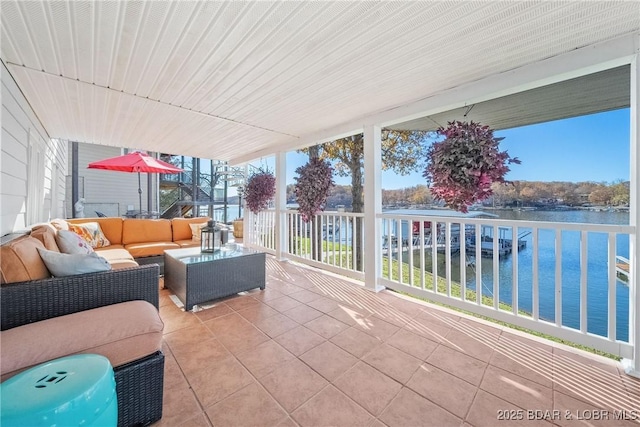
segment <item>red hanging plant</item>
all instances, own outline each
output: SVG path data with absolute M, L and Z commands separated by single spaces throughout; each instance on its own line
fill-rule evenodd
M 299 167 L 295 171 L 298 175 L 295 179 L 295 185 L 294 189 L 302 220 L 308 222 L 315 214 L 323 209 L 330 191 L 334 184 L 332 177 L 333 169 L 328 162 L 317 158 L 311 158 L 307 164 Z
M 492 128 L 473 122 L 463 122 L 457 121 L 448 123 L 448 127 L 438 129 L 438 134 L 444 136 L 444 140 L 433 144 L 427 151 L 427 166 L 423 174 L 430 185 L 431 192 L 435 199 L 444 201 L 447 206 L 461 212 L 467 212 L 470 205 L 483 200 L 492 195 L 491 185 L 495 182 L 505 182 L 504 177 L 509 170 L 508 164 L 514 163 L 519 164 L 521 160 L 509 156 L 507 152 L 499 150 L 499 143 L 503 138 L 494 137 Z
M 247 182 L 244 190 L 244 194 L 246 206 L 252 213 L 257 213 L 267 208 L 270 200 L 274 198 L 276 189 L 275 188 L 275 177 L 271 172 L 265 171 L 261 171 L 250 176 Z

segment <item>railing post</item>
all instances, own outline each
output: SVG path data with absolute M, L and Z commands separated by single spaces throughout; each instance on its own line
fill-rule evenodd
M 281 261 L 286 259 L 287 237 L 288 230 L 286 220 L 286 152 L 279 152 L 276 156 L 276 171 L 275 175 L 276 181 L 275 210 L 275 242 L 276 260 Z
M 629 314 L 629 341 L 633 346 L 633 360 L 624 360 L 625 370 L 629 375 L 640 377 L 640 292 L 638 288 L 640 282 L 640 270 L 638 266 L 640 246 L 640 238 L 637 227 L 640 223 L 640 198 L 638 181 L 640 177 L 640 125 L 638 116 L 640 112 L 640 36 L 637 36 L 635 42 L 635 54 L 630 65 L 630 192 L 630 225 L 634 227 L 635 231 L 630 237 L 629 282 L 630 289 Z
M 365 288 L 377 292 L 385 288 L 378 283 L 382 272 L 382 241 L 380 220 L 377 216 L 382 213 L 381 189 L 381 172 L 382 168 L 381 145 L 381 127 L 367 124 L 364 128 L 364 240 L 364 262 Z

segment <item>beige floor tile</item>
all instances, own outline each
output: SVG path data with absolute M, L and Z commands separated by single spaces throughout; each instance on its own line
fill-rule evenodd
M 421 365 L 422 361 L 399 350 L 386 344 L 382 344 L 362 359 L 367 363 L 400 383 L 405 384 L 412 376 Z
M 174 305 L 168 305 L 160 308 L 159 313 L 164 325 L 163 333 L 166 334 L 193 326 L 198 325 L 200 322 L 198 318 L 192 313 L 183 311 Z
M 359 322 L 364 320 L 369 314 L 361 310 L 357 310 L 351 307 L 344 305 L 342 302 L 337 309 L 331 311 L 326 313 L 330 316 L 335 318 L 340 321 L 350 326 L 354 326 Z
M 250 324 L 247 320 L 236 312 L 232 312 L 232 313 L 209 320 L 203 324 L 212 331 L 216 336 L 220 336 L 232 333 Z
M 321 295 L 318 294 L 310 291 L 306 289 L 303 289 L 298 292 L 294 292 L 294 293 L 287 295 L 290 297 L 302 303 L 308 303 L 311 301 L 321 298 Z
M 212 339 L 202 342 L 190 348 L 184 347 L 173 354 L 183 372 L 187 375 L 189 375 L 200 370 L 216 366 L 224 359 L 231 357 L 229 351 L 216 339 Z
M 426 425 L 431 426 L 445 427 L 450 426 L 461 426 L 462 420 L 414 392 L 404 387 L 384 411 L 379 418 L 385 424 L 390 427 L 422 426 Z
M 319 393 L 296 410 L 292 415 L 295 421 L 302 426 L 365 426 L 373 421 L 373 417 L 364 409 L 333 386 L 328 386 Z
M 267 287 L 262 291 L 258 293 L 252 295 L 253 298 L 259 301 L 264 302 L 282 297 L 285 295 L 275 290 L 270 288 L 268 282 L 267 283 Z
M 296 357 L 273 340 L 269 340 L 247 351 L 238 354 L 237 358 L 256 378 L 260 378 L 268 374 L 294 359 Z
M 310 330 L 302 326 L 297 327 L 273 339 L 296 356 L 298 356 L 302 354 L 325 341 L 321 336 Z
M 347 329 L 331 338 L 330 341 L 358 358 L 362 358 L 381 344 L 380 340 L 352 327 L 352 328 Z
M 212 331 L 202 324 L 198 324 L 173 332 L 164 334 L 163 339 L 171 348 L 173 352 L 183 349 L 188 349 L 204 341 L 206 341 L 215 337 Z
M 459 330 L 454 328 L 447 335 L 442 344 L 453 349 L 488 363 L 497 345 L 498 339 L 498 335 L 485 332 L 481 329 L 474 330 L 469 328 L 464 328 L 467 330 Z
M 252 383 L 244 388 L 207 409 L 206 412 L 214 426 L 274 426 L 287 419 L 287 414 L 280 406 L 261 386 L 256 383 Z
M 326 339 L 329 339 L 346 329 L 350 327 L 345 324 L 334 318 L 327 315 L 323 315 L 304 324 L 304 326 L 310 329 Z
M 300 406 L 326 386 L 328 382 L 318 374 L 306 365 L 295 358 L 289 363 L 266 376 L 260 379 L 260 381 L 269 393 L 290 413 Z
M 339 308 L 338 303 L 332 299 L 324 297 L 319 298 L 311 301 L 306 304 L 315 309 L 324 313 L 327 313 L 336 309 Z
M 217 366 L 198 370 L 193 373 L 188 374 L 187 378 L 192 388 L 201 404 L 205 408 L 214 404 L 253 382 L 253 378 L 245 368 L 234 358 L 230 357 L 222 360 Z
M 163 392 L 163 414 L 160 422 L 154 425 L 163 426 L 176 426 L 186 419 L 191 418 L 202 412 L 202 410 L 192 390 L 188 387 L 174 387 L 170 388 L 165 388 Z
M 260 304 L 241 310 L 237 312 L 243 317 L 250 322 L 255 324 L 258 321 L 275 315 L 280 313 L 274 309 L 263 303 L 258 303 Z
M 374 368 L 363 362 L 359 362 L 333 383 L 336 387 L 373 415 L 378 416 L 397 394 L 401 390 L 402 385 Z
M 225 304 L 233 310 L 236 311 L 240 311 L 245 309 L 251 307 L 258 305 L 259 301 L 248 295 L 239 295 L 241 296 L 236 296 L 224 300 Z
M 264 302 L 280 312 L 283 312 L 292 309 L 303 304 L 296 300 L 285 295 L 279 298 L 267 301 Z
M 199 321 L 205 322 L 228 314 L 233 313 L 233 310 L 223 302 L 219 302 L 214 305 L 205 309 L 199 311 L 195 313 L 196 317 L 201 320 Z
M 279 313 L 275 315 L 264 319 L 260 319 L 256 320 L 254 324 L 267 335 L 272 338 L 276 337 L 299 326 L 299 324 L 292 319 L 282 314 Z
M 483 378 L 480 388 L 520 407 L 525 408 L 550 408 L 552 405 L 552 390 L 540 384 L 493 366 L 489 365 Z
M 283 312 L 283 314 L 289 317 L 299 323 L 303 324 L 308 322 L 323 315 L 323 313 L 319 311 L 303 304 L 291 309 Z
M 288 417 L 277 425 L 279 426 L 277 427 L 298 427 L 298 424 L 289 417 Z
M 406 386 L 432 402 L 463 419 L 466 415 L 476 393 L 477 387 L 447 372 L 426 363 L 419 368 L 407 383 Z
M 467 416 L 466 421 L 471 425 L 478 427 L 494 427 L 503 425 L 506 426 L 551 426 L 551 424 L 543 420 L 530 420 L 526 409 L 521 408 L 482 390 L 478 390 Z M 550 408 L 538 408 L 541 409 L 552 409 Z M 534 409 L 531 405 L 528 408 Z
M 179 427 L 211 427 L 211 424 L 208 419 L 205 413 L 201 412 L 196 416 L 186 420 L 179 425 Z
M 301 360 L 329 381 L 332 381 L 341 375 L 357 362 L 358 359 L 330 342 L 326 341 L 321 344 L 313 348 L 300 356 Z
M 413 322 L 404 326 L 404 328 L 410 332 L 420 335 L 430 340 L 440 343 L 446 340 L 446 336 L 451 331 L 451 327 L 447 325 L 444 325 L 440 322 L 434 322 L 432 318 L 416 318 Z
M 227 334 L 223 334 L 218 336 L 219 341 L 225 346 L 227 350 L 234 354 L 238 354 L 253 348 L 262 343 L 269 340 L 270 338 L 257 328 L 251 324 L 247 324 Z
M 529 358 L 518 350 L 513 350 L 501 348 L 494 352 L 489 362 L 490 366 L 491 365 L 538 383 L 546 387 L 552 387 L 553 369 L 552 355 L 549 353 L 538 353 L 532 351 Z
M 360 322 L 358 322 L 353 326 L 359 329 L 364 332 L 382 341 L 387 339 L 396 333 L 399 329 L 399 327 L 394 325 L 379 318 L 374 315 L 368 317 Z
M 404 329 L 400 329 L 392 336 L 386 340 L 386 343 L 412 356 L 421 360 L 425 360 L 430 355 L 431 355 L 438 345 L 436 342 L 427 339 Z
M 603 395 L 597 396 L 593 396 L 590 403 L 580 400 L 559 392 L 555 391 L 553 395 L 554 399 L 553 408 L 559 416 L 552 421 L 560 426 L 572 427 L 579 423 L 594 426 L 638 426 L 640 414 L 637 409 L 633 412 L 627 408 L 628 419 L 624 419 L 624 410 L 625 402 L 616 402 Z M 636 420 L 629 419 L 633 415 Z M 538 415 L 542 416 L 544 413 Z
M 430 364 L 439 368 L 444 371 L 449 373 L 470 383 L 477 386 L 481 383 L 484 373 L 488 365 L 487 363 L 467 355 L 461 352 L 453 350 L 441 344 L 426 360 Z

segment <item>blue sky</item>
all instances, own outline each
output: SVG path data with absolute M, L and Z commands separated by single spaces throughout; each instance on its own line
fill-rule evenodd
M 578 182 L 583 181 L 610 182 L 629 179 L 629 165 L 630 115 L 629 108 L 522 127 L 496 132 L 496 136 L 506 137 L 500 144 L 502 150 L 507 150 L 510 156 L 519 158 L 523 163 L 511 165 L 511 170 L 507 176 L 507 180 L 552 181 L 567 181 Z M 406 176 L 399 176 L 388 170 L 382 174 L 382 186 L 386 189 L 397 189 L 426 183 L 420 171 Z M 296 168 L 308 160 L 307 155 L 293 152 L 287 154 L 287 183 L 293 183 Z M 337 184 L 350 185 L 350 178 L 334 177 Z M 260 162 L 274 171 L 274 160 L 271 158 Z

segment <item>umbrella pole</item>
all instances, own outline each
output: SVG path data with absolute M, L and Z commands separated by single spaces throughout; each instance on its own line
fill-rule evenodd
M 139 197 L 139 213 L 138 217 L 141 218 L 142 216 L 142 199 L 141 180 L 140 173 L 138 170 L 138 179 L 139 185 L 138 189 Z

